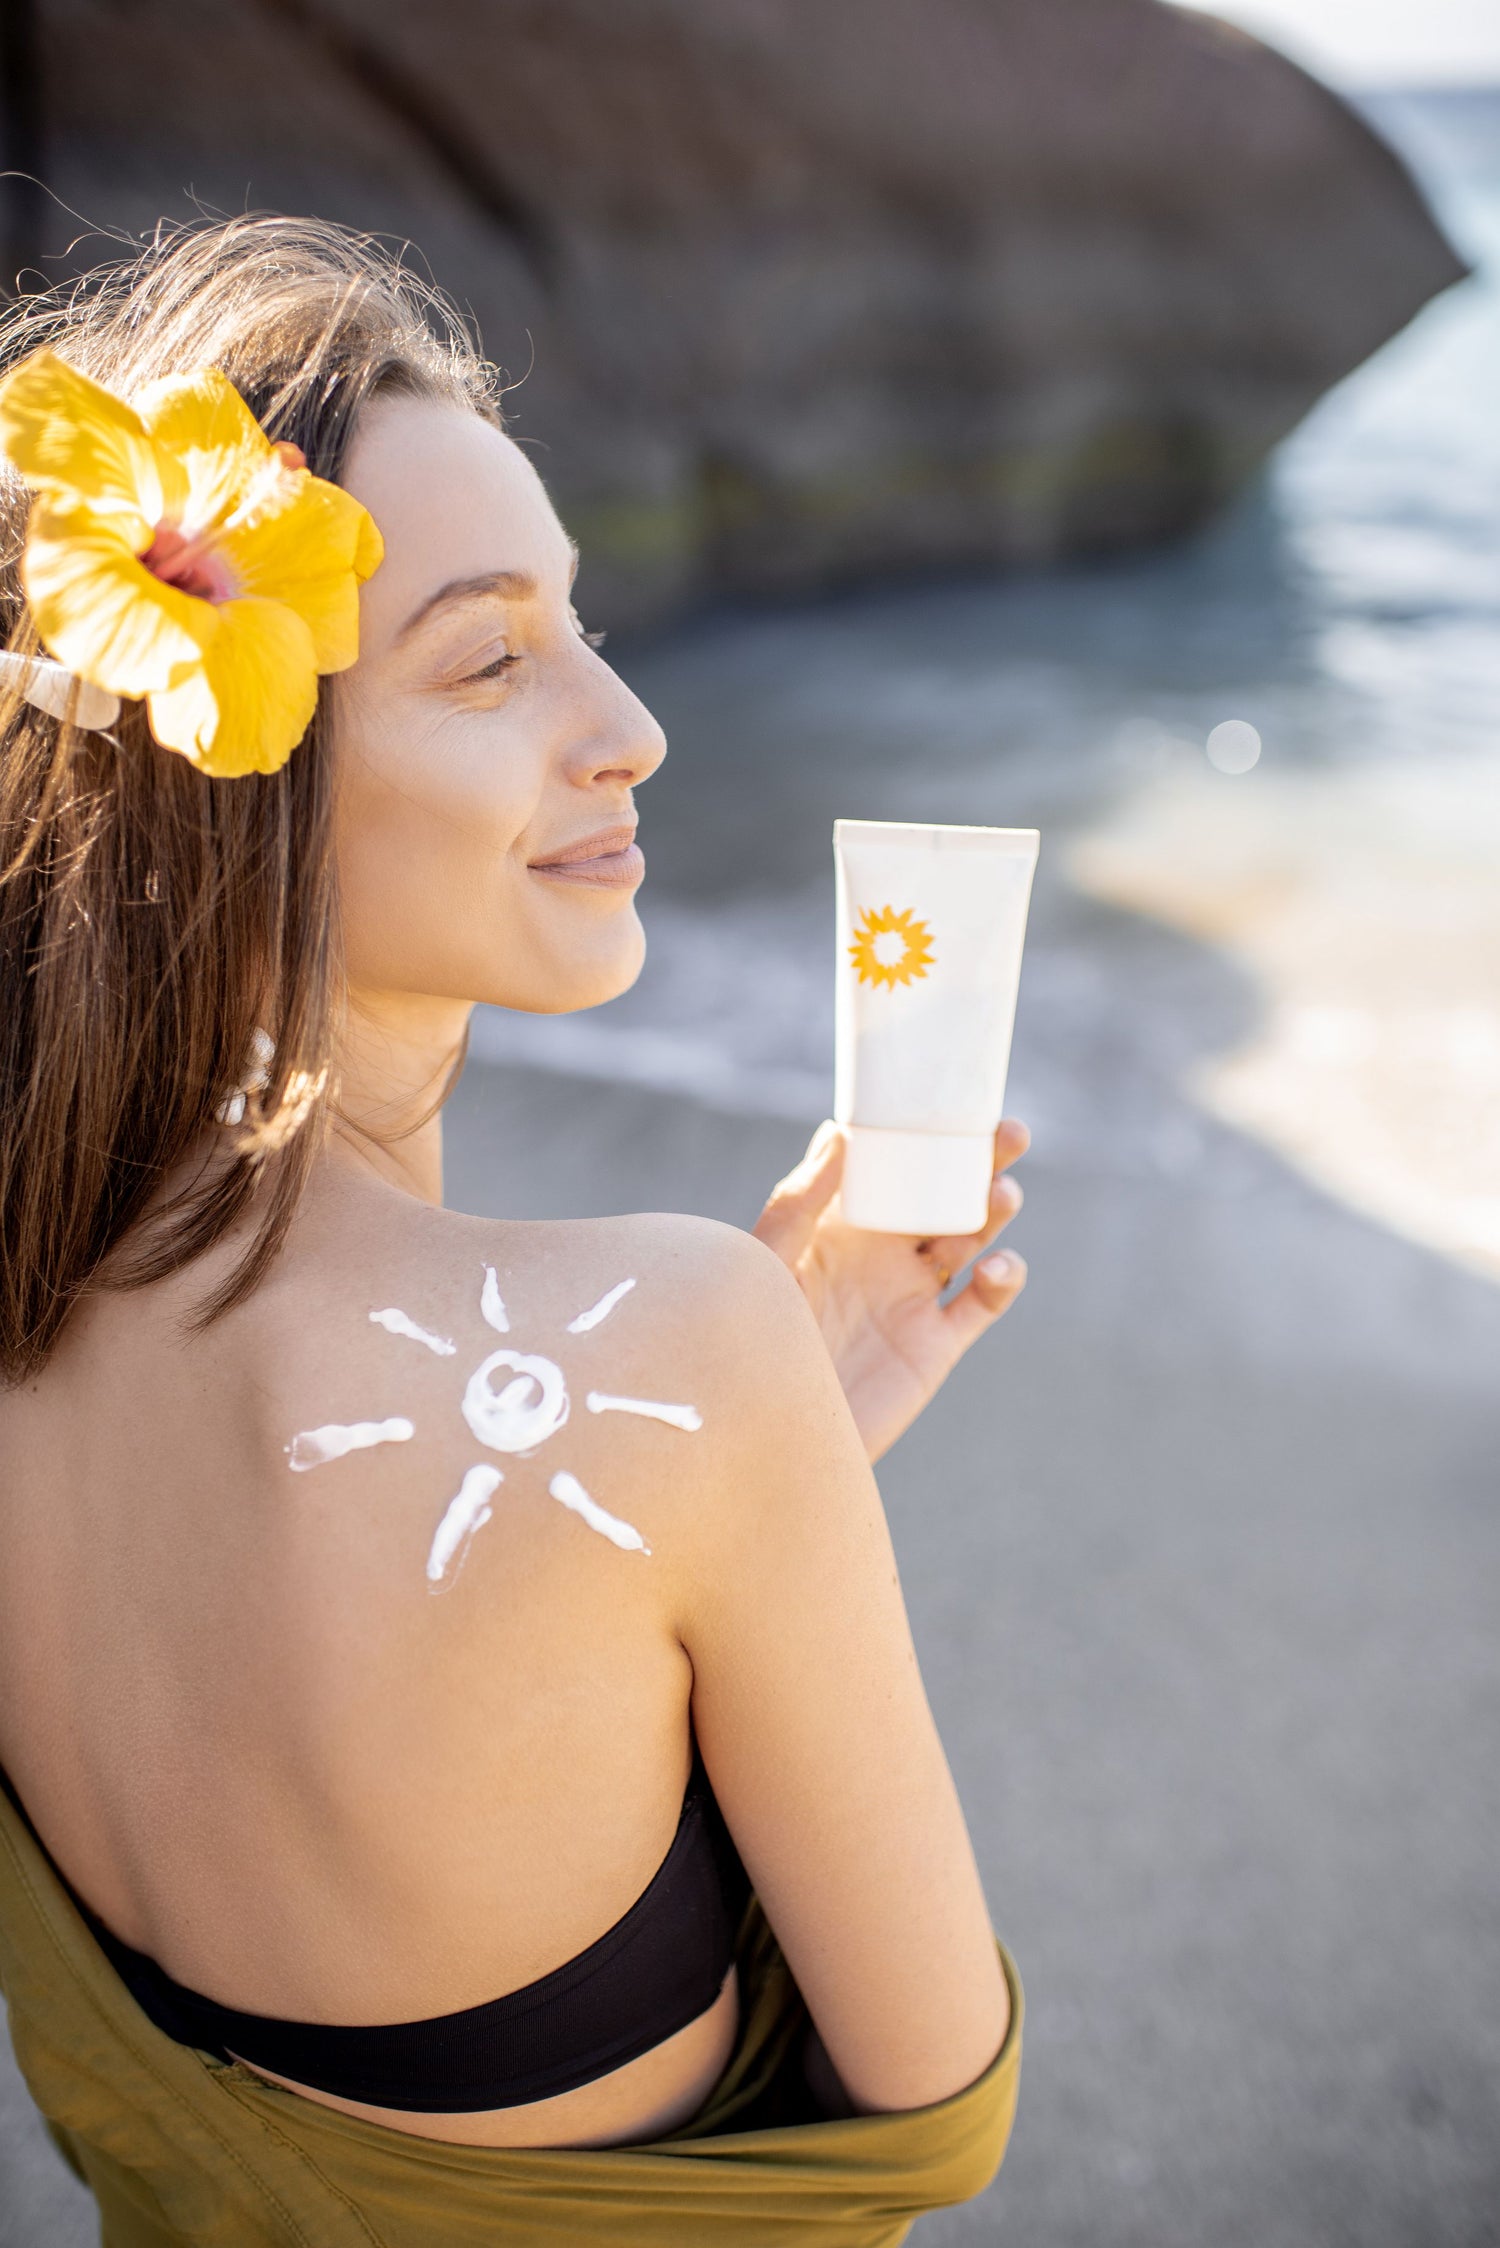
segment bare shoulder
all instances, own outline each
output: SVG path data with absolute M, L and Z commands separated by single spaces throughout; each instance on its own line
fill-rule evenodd
M 801 1293 L 779 1260 L 752 1237 L 725 1223 L 674 1213 L 651 1213 L 582 1220 L 517 1221 L 475 1218 L 384 1192 L 313 1235 L 257 1293 L 248 1323 L 268 1340 L 283 1338 L 292 1364 L 323 1356 L 381 1354 L 370 1328 L 428 1347 L 455 1327 L 526 1336 L 539 1347 L 548 1335 L 582 1338 L 605 1328 L 626 1347 L 650 1334 L 709 1345 L 734 1331 L 772 1333 L 797 1317 Z
M 794 1277 L 767 1247 L 733 1226 L 677 1213 L 645 1213 L 609 1219 L 478 1230 L 482 1264 L 493 1249 L 495 1283 L 522 1348 L 557 1357 L 573 1404 L 568 1447 L 660 1531 L 661 1575 L 712 1563 L 724 1525 L 800 1441 L 804 1459 L 818 1424 L 837 1424 L 838 1437 L 862 1454 L 821 1336 Z
M 664 1613 L 676 1611 L 683 1575 L 709 1565 L 717 1531 L 741 1494 L 747 1458 L 764 1462 L 797 1415 L 798 1369 L 827 1409 L 834 1374 L 795 1281 L 769 1250 L 732 1226 L 670 1213 L 548 1222 L 481 1220 L 383 1196 L 310 1242 L 254 1314 L 271 1377 L 259 1390 L 274 1419 L 262 1437 L 321 1515 L 358 1494 L 365 1530 L 377 1514 L 400 1545 L 403 1582 L 417 1559 L 433 1588 L 492 1573 L 485 1556 L 528 1537 L 539 1552 L 571 1539 L 590 1575 L 617 1569 L 620 1552 L 652 1557 Z M 504 1510 L 506 1537 L 477 1532 Z
M 570 1444 L 650 1535 L 664 1607 L 686 1641 L 708 1608 L 720 1605 L 730 1584 L 766 1567 L 803 1540 L 810 1514 L 819 1514 L 824 1538 L 855 1539 L 890 1562 L 879 1493 L 819 1327 L 794 1276 L 773 1252 L 749 1234 L 713 1221 L 673 1214 L 644 1214 L 571 1226 L 515 1230 L 507 1242 L 518 1318 L 525 1303 L 527 1331 L 554 1336 L 592 1441 L 570 1431 Z M 530 1298 L 523 1287 L 526 1273 L 538 1276 Z
M 634 1285 L 646 1289 L 659 1322 L 698 1332 L 786 1317 L 802 1302 L 800 1290 L 780 1259 L 754 1237 L 727 1223 L 685 1214 L 661 1212 L 596 1219 L 498 1225 L 488 1229 L 478 1220 L 463 1223 L 491 1231 L 493 1240 L 517 1265 L 563 1280 L 621 1265 Z
M 837 1386 L 815 1323 L 798 1286 L 782 1261 L 750 1234 L 713 1220 L 673 1213 L 642 1213 L 606 1219 L 519 1224 L 461 1220 L 463 1252 L 456 1241 L 449 1250 L 472 1285 L 474 1275 L 492 1272 L 512 1330 L 542 1349 L 549 1335 L 575 1370 L 595 1388 L 645 1381 L 649 1390 L 687 1382 L 699 1399 L 706 1426 L 710 1408 L 743 1408 L 750 1400 L 767 1398 L 767 1377 L 775 1369 L 782 1381 L 782 1406 L 800 1366 L 820 1392 Z M 713 1412 L 718 1434 L 726 1434 L 723 1410 Z

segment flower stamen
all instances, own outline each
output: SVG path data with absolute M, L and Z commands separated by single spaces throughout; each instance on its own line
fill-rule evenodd
M 191 534 L 168 522 L 157 526 L 151 543 L 140 558 L 143 565 L 157 580 L 195 597 L 219 605 L 233 598 L 239 588 L 225 557 L 216 550 L 212 534 Z

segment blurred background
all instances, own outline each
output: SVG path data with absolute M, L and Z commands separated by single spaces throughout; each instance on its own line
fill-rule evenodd
M 472 311 L 514 384 L 508 408 L 585 549 L 579 608 L 668 729 L 673 753 L 641 800 L 649 965 L 624 1001 L 576 1019 L 482 1013 L 450 1126 L 450 1200 L 473 1211 L 530 1216 L 683 1207 L 748 1225 L 831 1101 L 833 817 L 1036 823 L 1044 835 L 1008 1102 L 1035 1134 L 1014 1239 L 1032 1266 L 1028 1293 L 881 1469 L 922 1660 L 1001 1928 L 1027 1980 L 1027 2059 L 1013 2151 L 986 2198 L 917 2225 L 920 2248 L 1477 2248 L 1500 2241 L 1500 1658 L 1498 1654 L 1500 1285 L 1500 15 L 1488 0 L 1271 0 L 1208 12 L 1138 0 L 204 0 L 6 0 L 3 40 L 5 281 L 84 271 L 123 235 L 202 210 L 309 210 L 393 235 Z M 93 2224 L 10 2072 L 0 2102 L 0 2245 L 74 2248 Z

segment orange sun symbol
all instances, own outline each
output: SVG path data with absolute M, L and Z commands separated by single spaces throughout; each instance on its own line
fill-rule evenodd
M 912 909 L 899 910 L 889 906 L 862 911 L 854 942 L 847 948 L 860 982 L 891 987 L 925 977 L 934 960 L 929 927 L 914 917 Z

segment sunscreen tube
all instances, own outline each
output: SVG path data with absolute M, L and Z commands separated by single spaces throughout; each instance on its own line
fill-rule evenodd
M 861 1229 L 926 1236 L 977 1232 L 987 1222 L 996 1129 L 1001 1120 L 1038 830 L 853 821 L 840 819 L 834 826 L 838 923 L 835 1120 L 845 1128 L 846 1156 L 841 1193 L 844 1220 Z

